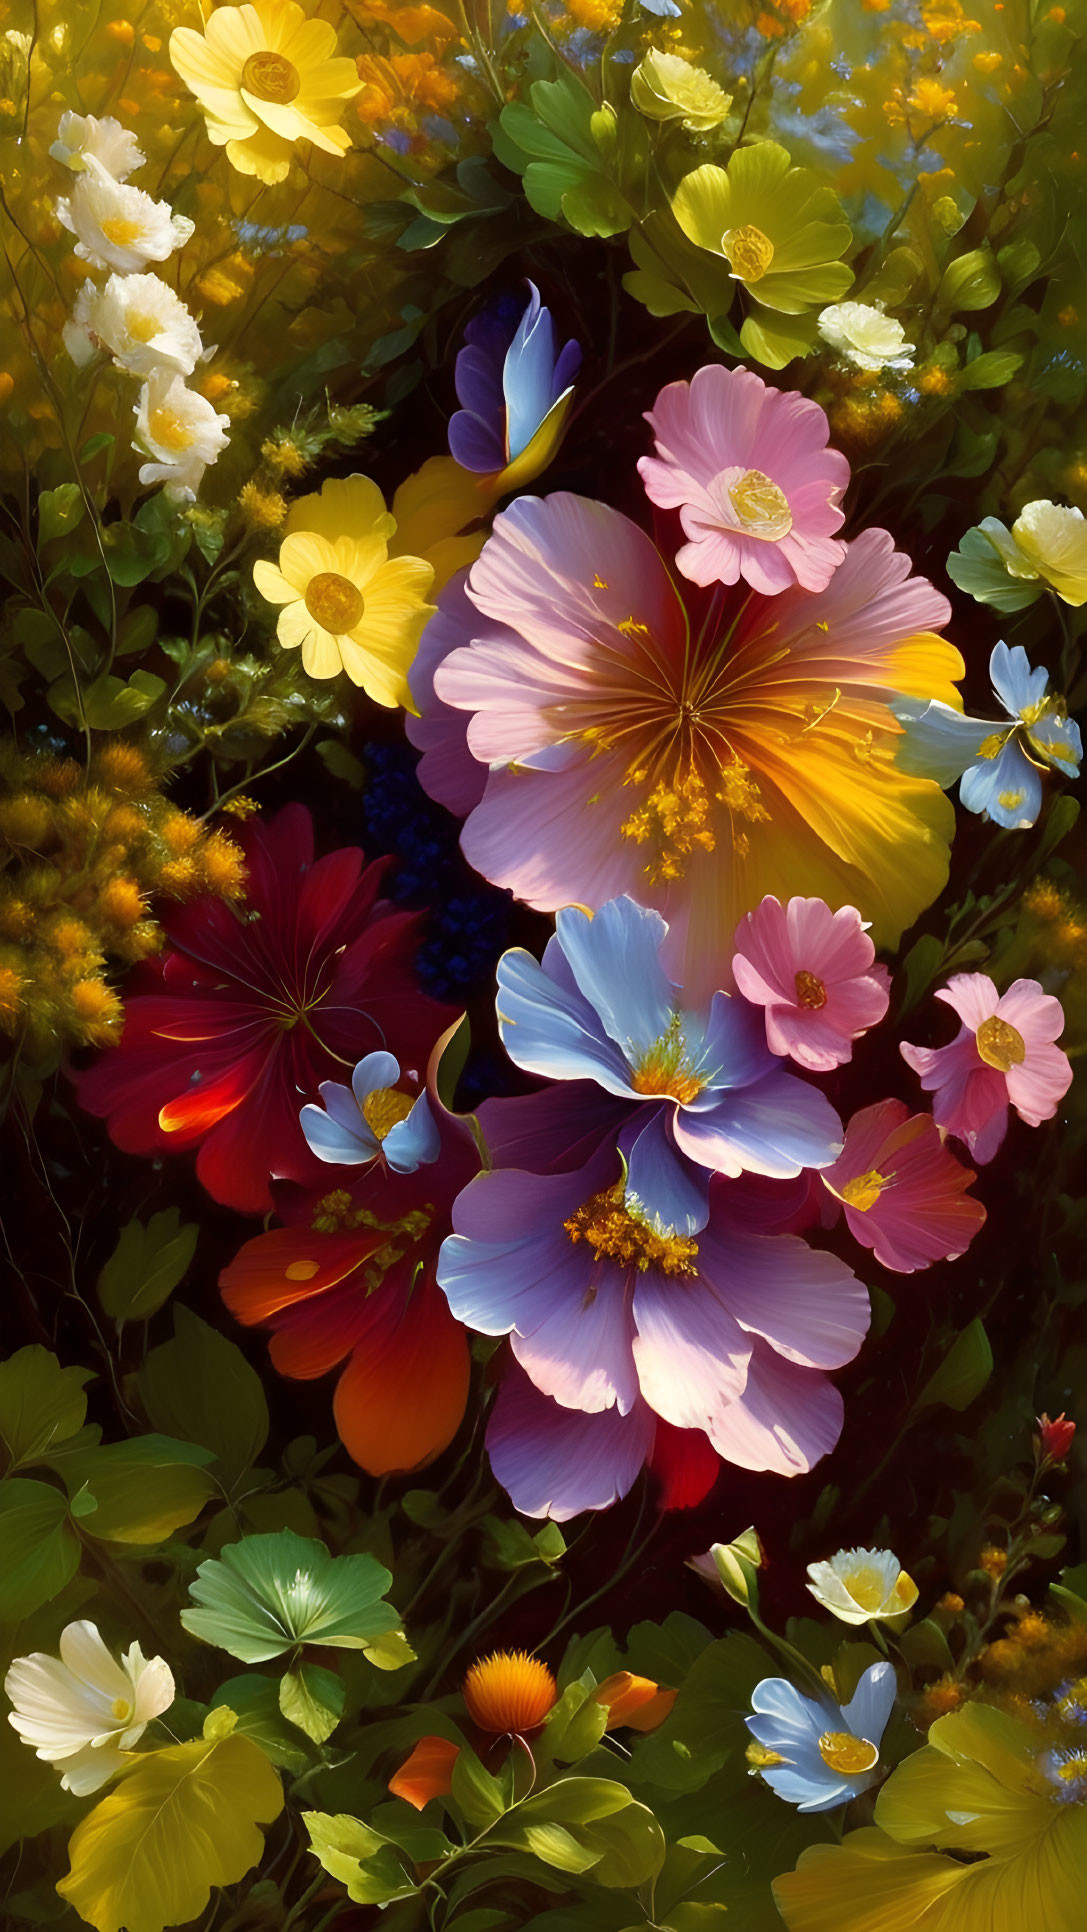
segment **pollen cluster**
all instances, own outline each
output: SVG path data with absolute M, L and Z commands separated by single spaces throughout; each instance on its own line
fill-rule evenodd
M 563 1223 L 571 1242 L 587 1241 L 596 1260 L 613 1260 L 625 1267 L 644 1274 L 651 1269 L 669 1276 L 694 1276 L 697 1272 L 698 1244 L 693 1237 L 659 1231 L 632 1210 L 621 1182 L 593 1195 Z

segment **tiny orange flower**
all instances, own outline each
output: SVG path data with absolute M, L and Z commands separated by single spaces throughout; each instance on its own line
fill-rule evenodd
M 607 1730 L 623 1727 L 643 1732 L 654 1729 L 665 1720 L 674 1705 L 677 1694 L 675 1690 L 661 1689 L 655 1681 L 622 1670 L 605 1679 L 595 1690 L 594 1699 L 608 1708 Z
M 460 1750 L 458 1745 L 447 1739 L 435 1736 L 425 1736 L 416 1744 L 408 1758 L 389 1782 L 389 1791 L 421 1811 L 432 1798 L 447 1795 L 451 1789 L 452 1772 Z
M 470 1717 L 482 1730 L 496 1734 L 523 1734 L 539 1726 L 557 1701 L 558 1693 L 556 1682 L 548 1667 L 525 1651 L 507 1652 L 500 1651 L 474 1663 L 466 1675 L 462 1692 Z

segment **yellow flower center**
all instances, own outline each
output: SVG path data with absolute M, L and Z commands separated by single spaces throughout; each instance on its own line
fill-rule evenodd
M 795 987 L 797 1003 L 807 1010 L 817 1010 L 825 1006 L 827 999 L 825 984 L 822 979 L 806 970 L 802 969 L 795 973 Z
M 1014 1066 L 1021 1064 L 1025 1060 L 1026 1048 L 1024 1039 L 1017 1029 L 997 1015 L 993 1015 L 981 1022 L 977 1029 L 975 1038 L 978 1053 L 984 1063 L 1005 1074 Z
M 889 1178 L 876 1170 L 870 1170 L 866 1173 L 854 1177 L 846 1182 L 841 1189 L 841 1198 L 847 1206 L 866 1213 L 876 1202 Z
M 378 1142 L 383 1142 L 392 1127 L 409 1116 L 414 1104 L 413 1096 L 393 1088 L 375 1089 L 365 1097 L 361 1110 L 364 1118 Z
M 774 245 L 763 231 L 749 223 L 726 232 L 722 239 L 722 248 L 736 278 L 746 282 L 753 282 L 763 278 L 774 260 Z
M 979 758 L 990 761 L 998 756 L 1003 749 L 1010 734 L 1006 731 L 998 731 L 985 738 L 979 747 L 978 752 Z
M 657 1096 L 666 1095 L 685 1105 L 693 1101 L 706 1083 L 691 1067 L 679 1016 L 675 1014 L 666 1031 L 645 1053 L 632 1074 L 632 1086 L 637 1093 Z
M 313 577 L 306 589 L 304 599 L 308 612 L 322 628 L 334 635 L 344 634 L 354 629 L 361 619 L 364 608 L 364 596 L 349 579 L 336 572 L 323 572 Z
M 693 1237 L 659 1232 L 627 1206 L 622 1182 L 591 1197 L 563 1223 L 571 1242 L 587 1241 L 596 1260 L 610 1259 L 644 1274 L 651 1268 L 668 1276 L 694 1276 L 697 1272 L 698 1244 Z
M 125 1723 L 132 1716 L 132 1704 L 124 1698 L 116 1698 L 111 1705 L 111 1714 L 118 1723 Z
M 193 440 L 191 430 L 178 413 L 168 408 L 161 407 L 151 411 L 149 418 L 150 439 L 163 449 L 179 452 L 186 450 Z
M 293 101 L 299 93 L 301 84 L 299 73 L 295 66 L 281 54 L 268 50 L 261 50 L 250 55 L 244 63 L 240 86 L 258 99 L 272 103 L 287 104 Z
M 842 1582 L 857 1606 L 874 1613 L 883 1606 L 885 1594 L 885 1581 L 880 1572 L 872 1566 L 863 1566 L 842 1575 Z
M 825 1764 L 834 1771 L 846 1776 L 856 1775 L 872 1769 L 878 1761 L 879 1755 L 878 1748 L 869 1741 L 847 1732 L 826 1732 L 819 1738 L 819 1750 Z
M 120 216 L 104 218 L 100 224 L 101 230 L 106 239 L 116 246 L 126 246 L 137 240 L 142 232 L 141 223 Z
M 728 490 L 730 502 L 745 533 L 771 540 L 779 540 L 788 534 L 793 525 L 787 498 L 782 490 L 763 472 L 753 469 L 745 472 Z
M 159 330 L 158 319 L 153 315 L 131 312 L 127 321 L 128 334 L 133 340 L 143 343 L 149 342 Z

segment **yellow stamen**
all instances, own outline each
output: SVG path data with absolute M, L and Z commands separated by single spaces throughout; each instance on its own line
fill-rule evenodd
M 769 269 L 774 259 L 774 247 L 768 236 L 750 223 L 726 232 L 722 239 L 722 248 L 736 278 L 749 282 L 760 280 Z
M 1014 1066 L 1021 1064 L 1025 1060 L 1026 1046 L 1023 1037 L 1015 1027 L 995 1014 L 981 1022 L 976 1032 L 975 1039 L 978 1053 L 983 1062 L 998 1071 L 1006 1073 Z
M 841 1198 L 846 1205 L 861 1212 L 867 1212 L 877 1201 L 883 1188 L 887 1185 L 889 1177 L 875 1170 L 870 1170 L 864 1174 L 853 1177 L 844 1184 L 840 1191 Z
M 107 217 L 100 222 L 101 230 L 106 239 L 116 246 L 126 246 L 137 240 L 143 231 L 139 222 L 121 217 Z
M 817 1010 L 825 1006 L 827 999 L 826 987 L 822 979 L 806 970 L 802 969 L 795 973 L 795 986 L 797 1002 L 802 1007 L 809 1010 Z
M 792 519 L 786 494 L 763 472 L 753 469 L 745 472 L 728 490 L 729 499 L 745 534 L 778 541 L 792 529 Z
M 151 410 L 148 425 L 150 439 L 161 448 L 180 453 L 190 447 L 193 439 L 191 430 L 178 413 L 168 408 L 163 407 Z
M 393 1126 L 408 1117 L 415 1103 L 412 1096 L 393 1088 L 383 1088 L 372 1091 L 363 1101 L 361 1111 L 366 1122 L 377 1139 L 382 1143 Z
M 697 1274 L 698 1245 L 695 1238 L 659 1232 L 633 1212 L 626 1199 L 622 1182 L 612 1187 L 593 1195 L 564 1222 L 564 1229 L 572 1242 L 586 1241 L 592 1249 L 596 1260 L 610 1259 L 644 1274 L 651 1268 L 669 1276 L 693 1276 Z
M 133 340 L 147 344 L 159 331 L 159 321 L 154 315 L 144 315 L 133 312 L 129 314 L 127 321 L 128 333 Z
M 241 87 L 262 101 L 287 105 L 296 98 L 300 90 L 301 82 L 298 70 L 282 54 L 262 49 L 250 55 L 244 63 L 241 78 Z
M 847 1776 L 863 1773 L 873 1768 L 879 1760 L 878 1748 L 866 1739 L 858 1738 L 847 1732 L 826 1732 L 819 1738 L 819 1751 L 828 1768 Z
M 645 871 L 653 882 L 681 878 L 686 868 L 684 864 L 696 847 L 712 852 L 717 844 L 714 832 L 708 822 L 711 803 L 698 772 L 692 771 L 685 776 L 677 776 L 673 785 L 658 783 L 643 804 L 620 827 L 621 835 L 641 844 L 649 842 L 653 855 Z
M 122 1698 L 116 1698 L 111 1705 L 111 1715 L 120 1723 L 126 1722 L 132 1716 L 132 1706 L 130 1702 Z
M 670 1097 L 684 1104 L 690 1103 L 702 1089 L 706 1082 L 691 1068 L 679 1014 L 674 1014 L 664 1034 L 647 1049 L 632 1074 L 632 1085 L 639 1094 Z
M 879 1571 L 871 1566 L 861 1566 L 855 1570 L 844 1572 L 841 1578 L 842 1583 L 858 1606 L 874 1613 L 882 1607 L 885 1596 L 885 1580 Z
M 306 588 L 304 600 L 309 613 L 329 634 L 340 635 L 353 631 L 363 616 L 364 596 L 349 579 L 336 572 L 323 572 L 313 577 Z

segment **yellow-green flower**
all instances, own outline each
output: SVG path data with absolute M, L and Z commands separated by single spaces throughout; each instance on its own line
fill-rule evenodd
M 733 276 L 761 306 L 794 317 L 839 300 L 852 281 L 852 270 L 839 258 L 851 242 L 851 231 L 833 191 L 819 186 L 808 171 L 792 165 L 787 151 L 774 142 L 764 141 L 736 150 L 725 169 L 708 163 L 684 176 L 671 202 L 682 231 L 699 247 L 726 260 Z
M 912 1608 L 918 1597 L 918 1587 L 902 1568 L 896 1556 L 887 1550 L 853 1548 L 839 1551 L 828 1561 L 808 1564 L 809 1589 L 820 1604 L 843 1622 L 859 1625 L 871 1620 L 895 1617 Z
M 685 129 L 702 132 L 714 129 L 728 116 L 732 98 L 705 71 L 679 56 L 651 48 L 631 77 L 631 100 L 644 117 L 661 122 L 678 120 Z
M 986 519 L 980 527 L 998 551 L 1009 573 L 1017 579 L 1038 580 L 1054 589 L 1061 599 L 1076 608 L 1087 602 L 1087 520 L 1078 508 L 1060 505 L 1048 500 L 1036 500 L 1026 505 L 1009 531 L 996 518 Z
M 390 708 L 401 704 L 414 711 L 407 675 L 424 627 L 435 608 L 425 600 L 433 583 L 432 564 L 416 556 L 389 557 L 388 551 L 396 532 L 396 519 L 387 511 L 380 491 L 370 479 L 358 475 L 326 482 L 320 493 L 301 499 L 291 510 L 277 566 L 263 559 L 253 565 L 256 588 L 269 602 L 281 606 L 277 628 L 278 641 L 286 648 L 301 648 L 304 667 L 315 678 L 332 678 L 342 670 L 377 703 Z
M 814 1845 L 803 1853 L 796 1871 L 776 1879 L 773 1894 L 789 1932 L 935 1932 L 1062 1932 L 1084 1924 L 1084 1881 L 1087 1870 L 1087 1745 L 1051 1748 L 1042 1732 L 1001 1711 L 974 1703 L 938 1720 L 929 1731 L 929 1744 L 898 1766 L 876 1800 L 876 1826 L 849 1833 L 841 1845 Z

